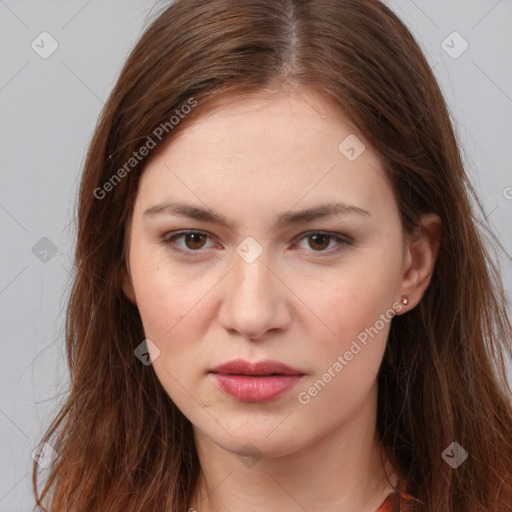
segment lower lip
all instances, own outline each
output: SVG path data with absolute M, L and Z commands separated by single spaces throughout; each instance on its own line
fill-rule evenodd
M 281 375 L 265 377 L 220 374 L 212 373 L 217 385 L 228 395 L 242 402 L 260 403 L 275 400 L 294 387 L 301 380 L 301 375 Z

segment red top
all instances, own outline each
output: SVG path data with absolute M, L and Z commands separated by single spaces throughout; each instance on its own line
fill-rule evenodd
M 398 490 L 390 493 L 383 503 L 379 507 L 376 512 L 407 512 L 412 510 L 411 505 L 418 500 L 406 493 L 404 484 L 400 483 L 398 486 Z

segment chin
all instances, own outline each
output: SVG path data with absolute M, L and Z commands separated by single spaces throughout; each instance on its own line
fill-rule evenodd
M 268 428 L 248 428 L 245 426 L 238 429 L 232 427 L 226 430 L 234 435 L 231 436 L 221 428 L 211 435 L 203 431 L 211 441 L 221 448 L 227 451 L 242 457 L 253 457 L 256 459 L 263 457 L 268 458 L 274 458 L 288 455 L 298 450 L 301 444 L 299 440 L 293 438 L 293 432 L 283 429 L 278 433 L 279 427 L 272 431 L 274 427 Z

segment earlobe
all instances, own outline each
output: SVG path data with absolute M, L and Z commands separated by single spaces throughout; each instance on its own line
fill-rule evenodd
M 136 300 L 134 288 L 130 277 L 125 264 L 121 269 L 119 274 L 121 285 L 123 291 L 127 297 L 132 303 L 136 305 Z
M 421 224 L 413 234 L 409 240 L 405 259 L 406 265 L 398 291 L 399 296 L 406 295 L 410 302 L 402 309 L 409 310 L 416 306 L 420 301 L 429 284 L 434 271 L 438 253 L 441 236 L 442 224 L 440 217 L 437 214 L 431 213 L 421 215 Z

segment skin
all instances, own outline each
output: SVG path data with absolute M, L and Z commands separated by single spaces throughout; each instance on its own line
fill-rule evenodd
M 202 474 L 190 505 L 200 512 L 233 510 L 272 511 L 335 511 L 374 512 L 392 489 L 386 475 L 394 485 L 398 478 L 392 467 L 380 460 L 376 427 L 377 401 L 377 375 L 387 342 L 389 322 L 353 357 L 307 405 L 298 400 L 350 347 L 354 339 L 394 306 L 397 315 L 416 307 L 431 279 L 438 248 L 441 221 L 434 213 L 422 216 L 422 228 L 407 238 L 403 235 L 397 204 L 377 154 L 369 145 L 357 159 L 351 162 L 337 148 L 352 131 L 347 120 L 313 91 L 288 92 L 276 95 L 264 94 L 221 102 L 216 109 L 196 118 L 148 163 L 141 178 L 129 230 L 128 270 L 122 282 L 125 293 L 139 308 L 146 336 L 161 350 L 152 365 L 163 387 L 193 426 Z M 238 357 L 251 361 L 274 359 L 301 370 L 305 375 L 296 387 L 270 403 L 242 403 L 223 393 L 213 382 L 209 369 Z M 368 211 L 370 215 L 347 214 L 290 226 L 276 226 L 277 215 L 340 200 Z M 208 222 L 165 214 L 143 214 L 149 208 L 172 199 L 218 212 L 237 225 L 234 230 Z M 249 236 L 257 241 L 263 253 L 249 264 L 235 250 Z M 334 238 L 318 239 L 297 236 L 319 230 L 349 236 L 353 244 L 345 246 Z M 208 237 L 181 237 L 168 246 L 160 241 L 164 235 L 189 229 L 204 232 Z M 172 246 L 200 254 L 195 259 L 182 257 Z M 399 302 L 405 294 L 410 300 L 406 307 Z

